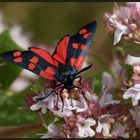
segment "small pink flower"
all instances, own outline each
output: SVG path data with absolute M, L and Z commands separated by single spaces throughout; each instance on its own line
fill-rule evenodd
M 118 136 L 125 138 L 129 138 L 129 134 L 126 132 L 125 132 L 126 130 L 126 126 L 124 126 L 120 123 L 115 123 L 113 126 L 113 128 L 111 132 L 112 137 L 115 138 L 120 137 Z
M 40 109 L 41 109 L 42 114 L 43 113 L 46 113 L 48 109 L 53 109 L 54 108 L 57 101 L 57 98 L 55 94 L 51 94 L 49 97 L 43 100 L 38 101 L 31 105 L 30 108 L 32 111 L 36 111 Z M 35 98 L 36 96 L 32 97 Z M 39 95 L 38 95 L 37 96 L 41 96 Z
M 82 96 L 84 95 L 79 95 L 80 97 L 80 101 L 73 100 L 73 106 L 75 107 L 75 111 L 78 112 L 84 112 L 88 110 L 88 105 L 84 97 Z
M 114 45 L 115 45 L 120 41 L 123 34 L 129 34 L 130 32 L 129 28 L 125 25 L 124 26 L 121 22 L 117 21 L 116 17 L 117 19 L 117 16 L 115 14 L 111 16 L 109 14 L 105 14 L 105 16 L 108 22 L 108 24 L 114 28 L 115 28 L 114 39 Z
M 107 114 L 103 114 L 105 115 L 100 116 L 98 120 L 98 126 L 96 127 L 96 131 L 97 133 L 101 133 L 102 130 L 104 136 L 108 136 L 110 132 L 111 127 L 111 123 L 115 122 L 114 121 L 114 120 L 111 115 Z
M 99 97 L 95 94 L 91 93 L 87 91 L 86 90 L 84 95 L 89 102 L 93 103 L 97 103 L 99 99 Z
M 127 39 L 127 40 L 132 38 L 133 39 L 135 43 L 140 42 L 139 32 L 140 28 L 140 7 L 139 3 L 135 3 L 137 2 L 133 3 L 126 3 L 126 7 L 118 6 L 114 7 L 113 12 L 111 13 L 105 13 L 104 15 L 104 19 L 106 23 L 108 28 L 109 28 L 110 32 L 114 32 L 114 45 L 116 45 L 121 39 L 124 34 L 125 38 L 123 39 Z
M 111 89 L 112 88 L 115 81 L 113 79 L 111 75 L 112 74 L 110 74 L 107 72 L 103 72 L 102 77 L 102 85 L 103 85 L 108 88 Z
M 94 130 L 90 128 L 92 127 L 90 126 L 94 126 L 96 123 L 96 121 L 94 119 L 90 118 L 84 119 L 86 118 L 79 118 L 76 124 L 76 126 L 77 126 L 79 131 L 78 134 L 80 138 L 93 137 L 95 134 Z
M 104 92 L 100 99 L 99 98 L 99 102 L 98 102 L 101 108 L 102 106 L 102 108 L 108 105 L 112 105 L 111 104 L 113 105 L 118 104 L 121 102 L 118 100 L 113 100 L 113 98 L 112 94 Z
M 140 126 L 140 106 L 136 106 L 133 111 L 133 109 L 131 109 L 129 110 L 133 118 L 133 120 L 135 120 L 137 126 Z
M 134 64 L 133 67 L 133 72 L 134 72 L 131 78 L 133 81 L 133 85 L 138 84 L 140 84 L 140 65 L 138 64 Z
M 128 64 L 132 65 L 135 64 L 140 64 L 140 57 L 136 57 L 129 55 L 128 54 L 125 60 L 125 63 Z
M 140 75 L 140 65 L 133 65 L 133 69 L 134 73 Z
M 57 127 L 56 126 L 54 123 L 50 123 L 52 124 L 49 124 L 47 128 L 48 132 L 45 134 L 41 134 L 44 135 L 40 138 L 54 138 L 59 137 L 60 133 L 61 132 L 59 128 Z
M 42 101 L 38 101 L 38 102 L 34 104 L 29 108 L 33 111 L 36 111 L 40 109 L 41 109 L 41 111 L 44 115 L 47 111 L 47 105 L 44 104 L 46 103 Z
M 71 104 L 71 101 L 69 99 L 65 98 L 63 101 L 64 102 L 64 106 L 62 102 L 62 101 L 59 101 L 56 107 L 58 108 L 54 109 L 56 108 L 50 110 L 52 111 L 55 115 L 62 117 L 67 116 L 65 117 L 69 117 L 73 115 L 72 109 L 73 111 L 74 109 Z
M 127 99 L 131 97 L 131 99 L 133 106 L 134 106 L 138 105 L 138 101 L 140 98 L 140 84 L 135 84 L 135 85 L 131 87 L 126 91 L 124 92 L 123 97 L 125 99 Z

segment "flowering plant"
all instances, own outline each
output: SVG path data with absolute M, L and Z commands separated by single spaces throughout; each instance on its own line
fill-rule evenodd
M 108 33 L 113 37 L 113 59 L 108 69 L 105 69 L 99 73 L 90 75 L 90 78 L 83 75 L 81 79 L 76 79 L 72 82 L 80 88 L 74 88 L 70 91 L 66 89 L 62 90 L 55 87 L 54 81 L 50 82 L 46 81 L 38 89 L 39 83 L 38 77 L 24 70 L 18 73 L 11 81 L 9 91 L 4 91 L 7 93 L 8 97 L 14 94 L 14 92 L 26 92 L 23 90 L 31 86 L 32 88 L 32 94 L 24 94 L 25 102 L 25 106 L 22 106 L 21 110 L 29 111 L 34 114 L 39 114 L 44 133 L 38 131 L 36 135 L 42 138 L 86 138 L 90 137 L 99 138 L 140 138 L 140 107 L 139 103 L 140 97 L 140 2 L 127 2 L 125 6 L 119 6 L 115 3 L 112 13 L 104 13 L 103 16 L 104 28 L 107 28 Z M 8 33 L 10 39 L 16 48 L 24 48 L 24 46 L 30 46 L 30 35 L 22 36 L 21 29 L 19 26 L 13 26 Z M 51 93 L 48 97 L 41 100 L 35 100 L 37 96 L 43 95 L 54 89 L 56 89 L 56 93 Z M 2 23 L 0 23 L 1 28 L 0 29 L 0 39 L 3 38 L 1 34 L 5 34 L 7 27 Z M 36 120 L 36 116 L 31 118 L 23 118 L 24 121 L 18 120 L 19 124 L 23 124 L 25 122 Z M 39 48 L 47 48 L 50 53 L 54 52 L 53 47 L 47 47 L 44 45 L 40 45 Z M 37 83 L 32 84 L 34 80 L 38 80 Z M 4 67 L 2 63 L 0 67 Z
M 40 134 L 42 138 L 49 138 L 49 137 L 53 138 L 57 137 L 62 138 L 83 138 L 87 137 L 106 138 L 114 138 L 121 137 L 128 138 L 138 133 L 137 129 L 138 129 L 138 111 L 139 105 L 135 110 L 129 109 L 130 104 L 121 102 L 121 100 L 113 99 L 112 92 L 108 89 L 104 87 L 102 92 L 99 96 L 95 93 L 92 87 L 91 81 L 84 79 L 82 82 L 84 85 L 81 90 L 75 88 L 71 93 L 66 90 L 63 91 L 63 95 L 64 105 L 63 105 L 59 95 L 52 94 L 47 98 L 43 100 L 34 102 L 32 97 L 39 96 L 35 94 L 31 96 L 27 94 L 26 99 L 28 105 L 32 111 L 38 111 L 42 114 L 52 114 L 52 121 L 49 123 L 43 121 L 43 124 L 48 131 L 44 134 Z M 130 89 L 123 94 L 123 98 L 129 97 L 131 95 L 127 95 Z M 105 81 L 109 77 L 103 76 Z M 138 93 L 132 93 L 132 97 L 134 95 Z M 136 103 L 138 100 L 136 98 Z

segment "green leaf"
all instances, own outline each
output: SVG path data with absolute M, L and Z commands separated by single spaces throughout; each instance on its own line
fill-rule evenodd
M 132 42 L 130 42 L 122 46 L 115 46 L 122 49 L 128 54 L 136 57 L 140 57 L 140 45 L 136 43 Z
M 38 113 L 37 112 L 33 112 L 27 109 L 22 109 L 22 110 L 20 109 L 21 107 L 24 103 L 24 96 L 26 95 L 22 93 L 29 93 L 29 88 L 19 93 L 14 93 L 14 94 L 9 91 L 6 91 L 5 94 L 0 94 L 0 114 L 1 112 L 0 119 L 0 125 L 18 125 L 27 124 L 37 121 L 38 117 Z
M 11 64 L 8 62 L 7 62 L 1 58 L 0 59 L 0 64 L 3 63 L 5 64 L 2 66 L 0 66 L 0 83 L 2 84 L 2 88 L 5 89 L 9 88 L 9 87 L 14 80 L 16 79 L 19 74 L 21 70 L 21 69 L 12 64 Z M 0 53 L 6 52 L 7 51 L 14 50 L 16 49 L 21 50 L 21 49 L 11 38 L 8 30 L 5 31 L 0 34 Z
M 62 124 L 66 123 L 65 122 L 64 118 L 60 117 L 58 117 L 58 119 L 55 123 L 58 128 L 62 126 Z

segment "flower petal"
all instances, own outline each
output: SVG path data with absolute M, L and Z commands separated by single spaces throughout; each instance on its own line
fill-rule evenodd
M 102 77 L 102 82 L 105 87 L 110 88 L 113 86 L 114 82 L 113 78 L 112 78 L 111 74 L 110 74 L 107 72 L 103 72 Z
M 104 123 L 102 124 L 103 130 L 103 135 L 106 136 L 109 134 L 110 130 L 111 127 L 109 123 Z
M 100 107 L 104 107 L 110 104 L 114 104 L 112 105 L 117 104 L 121 102 L 119 100 L 115 100 L 111 99 L 113 98 L 112 94 L 108 93 L 104 93 L 100 99 L 99 102 Z
M 101 123 L 98 121 L 98 126 L 96 128 L 96 132 L 100 133 L 101 132 L 103 127 Z
M 95 119 L 89 118 L 85 120 L 85 124 L 88 126 L 92 126 L 96 124 L 96 121 L 94 120 Z
M 134 97 L 131 99 L 132 103 L 133 106 L 137 106 L 138 104 L 138 100 L 134 99 L 136 98 Z
M 120 41 L 123 34 L 123 31 L 119 29 L 118 28 L 115 32 L 114 37 L 114 41 L 113 45 L 115 45 Z
M 128 89 L 128 90 L 124 92 L 123 97 L 125 99 L 127 99 L 134 96 L 134 92 L 136 91 L 132 90 Z

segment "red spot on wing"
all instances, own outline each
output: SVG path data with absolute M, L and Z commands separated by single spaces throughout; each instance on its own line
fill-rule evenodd
M 52 67 L 48 67 L 44 70 L 41 70 L 39 75 L 43 77 L 44 78 L 51 80 L 54 80 L 54 77 L 56 73 L 54 69 Z
M 76 60 L 77 59 L 72 57 L 70 60 L 70 63 L 73 68 L 74 65 Z
M 82 66 L 83 62 L 85 58 L 85 56 L 80 56 L 77 58 L 72 57 L 70 61 L 71 66 L 74 67 L 75 67 L 79 70 Z
M 78 50 L 79 44 L 77 43 L 73 43 L 72 46 L 73 48 Z
M 39 75 L 44 78 L 51 80 L 54 80 L 54 76 L 48 73 L 47 73 L 43 70 L 39 72 L 41 73 Z
M 78 70 L 82 67 L 83 62 L 85 58 L 85 56 L 79 56 L 76 61 L 75 66 Z
M 31 51 L 37 54 L 42 58 L 51 64 L 54 65 L 53 60 L 47 51 L 43 50 L 39 48 L 30 48 Z
M 35 64 L 39 61 L 39 58 L 35 56 L 31 58 L 30 61 L 31 62 Z
M 35 65 L 32 63 L 31 62 L 28 66 L 29 71 L 30 70 L 34 70 L 35 69 Z
M 64 64 L 65 64 L 66 60 L 68 45 L 70 37 L 69 36 L 65 36 L 58 44 L 57 46 L 55 55 L 53 57 L 60 62 Z
M 87 29 L 83 28 L 85 29 L 81 29 L 79 32 L 81 35 L 85 34 L 87 31 Z
M 65 64 L 65 61 L 62 59 L 61 59 L 56 53 L 53 57 L 57 60 L 63 64 Z
M 82 50 L 86 50 L 87 46 L 84 44 L 82 44 L 80 48 Z
M 87 33 L 82 36 L 86 39 L 90 37 L 91 33 Z
M 56 73 L 54 69 L 50 67 L 47 67 L 45 71 L 47 73 L 51 73 L 49 74 L 55 75 Z
M 56 67 L 58 67 L 58 60 L 57 62 L 54 58 L 53 62 Z
M 21 52 L 19 51 L 17 51 L 12 54 L 14 55 L 12 56 L 17 57 L 21 55 Z
M 22 62 L 22 57 L 17 57 L 19 58 L 15 58 L 13 61 L 17 63 Z

